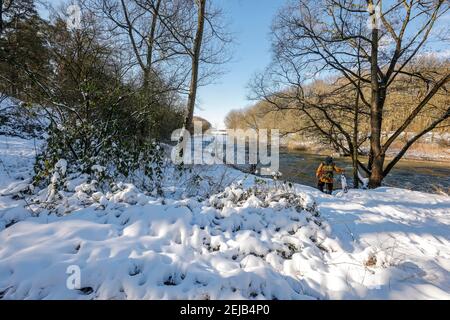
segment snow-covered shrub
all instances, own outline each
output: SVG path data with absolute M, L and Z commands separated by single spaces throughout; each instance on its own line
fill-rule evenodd
M 120 135 L 103 135 L 97 126 L 77 124 L 75 128 L 51 126 L 45 148 L 36 158 L 35 167 L 35 175 L 33 185 L 43 187 L 56 184 L 52 181 L 56 178 L 53 170 L 61 159 L 65 159 L 67 174 L 86 174 L 93 180 L 97 181 L 100 188 L 109 189 L 114 181 L 127 180 L 137 185 L 144 190 L 151 192 L 155 190 L 161 194 L 162 169 L 165 159 L 164 151 L 156 141 L 143 142 L 139 144 L 131 142 L 127 139 L 123 139 Z
M 186 196 L 193 196 L 198 195 L 200 186 L 202 181 L 204 180 L 202 176 L 198 173 L 193 173 L 191 169 L 189 172 L 191 176 L 187 179 L 186 184 L 186 188 L 185 192 Z M 179 166 L 178 168 L 177 166 L 177 170 L 180 170 Z
M 59 191 L 64 185 L 66 176 L 67 168 L 67 161 L 64 159 L 60 159 L 55 165 L 53 170 L 51 179 L 50 184 L 47 188 L 47 202 L 52 202 L 57 200 L 62 197 Z
M 240 185 L 234 185 L 226 187 L 224 191 L 213 196 L 209 199 L 209 203 L 214 207 L 218 209 L 222 209 L 226 207 L 240 207 L 244 206 L 259 207 L 264 207 L 293 208 L 298 212 L 305 210 L 309 212 L 314 216 L 319 217 L 320 214 L 317 208 L 317 204 L 313 198 L 308 194 L 301 192 L 296 192 L 291 183 L 274 184 L 270 184 L 266 181 L 255 177 L 255 183 L 249 188 L 245 189 Z
M 168 189 L 176 190 L 182 198 L 191 197 L 195 197 L 199 202 L 209 198 L 212 195 L 222 192 L 226 187 L 232 184 L 236 181 L 236 175 L 230 173 L 231 169 L 226 166 L 219 165 L 217 166 L 204 165 L 182 166 L 181 168 L 177 165 L 169 165 L 164 167 L 164 174 L 165 178 L 163 183 L 168 194 L 175 194 Z M 168 188 L 167 185 L 172 185 Z
M 54 92 L 54 96 L 45 108 L 50 119 L 45 147 L 36 159 L 34 185 L 40 188 L 48 186 L 51 182 L 52 171 L 56 163 L 61 159 L 67 160 L 67 174 L 87 174 L 98 181 L 100 188 L 109 188 L 111 183 L 120 180 L 131 182 L 144 191 L 161 193 L 162 168 L 166 156 L 159 143 L 169 137 L 173 130 L 179 127 L 184 116 L 175 106 L 172 96 L 168 94 L 163 83 L 155 82 L 149 87 L 134 87 L 118 78 L 116 73 L 107 68 L 97 68 L 111 62 L 109 54 L 106 61 L 96 53 L 94 58 L 87 54 L 72 61 L 72 68 L 78 68 L 86 73 L 73 78 L 72 74 L 62 73 L 58 75 L 65 85 Z M 64 43 L 69 51 L 73 43 Z M 64 59 L 58 63 L 66 64 Z

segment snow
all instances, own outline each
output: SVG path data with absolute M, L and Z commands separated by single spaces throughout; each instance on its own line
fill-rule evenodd
M 308 186 L 296 185 L 290 188 L 277 181 L 256 182 L 255 177 L 220 165 L 194 167 L 193 174 L 202 178 L 192 186 L 189 177 L 177 180 L 167 173 L 164 185 L 165 198 L 141 192 L 138 187 L 128 182 L 118 183 L 114 190 L 100 190 L 96 183 L 81 175 L 68 179 L 62 198 L 53 209 L 43 209 L 23 195 L 32 175 L 33 157 L 41 142 L 0 135 L 0 298 L 7 299 L 450 299 L 450 197 L 393 188 L 379 188 L 375 190 L 350 190 L 338 197 L 323 194 Z M 80 286 L 72 290 L 66 285 L 72 266 L 80 268 Z M 45 199 L 48 190 L 36 191 L 36 197 Z M 57 165 L 60 172 L 65 172 L 66 164 L 62 159 Z
M 30 106 L 19 100 L 7 96 L 3 96 L 0 92 L 0 136 L 9 135 L 24 138 L 42 137 L 45 133 L 45 128 L 48 126 L 49 122 L 43 110 L 34 105 Z

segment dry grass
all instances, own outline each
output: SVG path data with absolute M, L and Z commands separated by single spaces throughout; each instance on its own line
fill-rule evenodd
M 450 140 L 448 139 L 447 139 L 442 138 L 437 141 L 437 143 L 438 145 L 444 148 L 450 148 Z
M 371 255 L 373 256 L 370 256 L 368 260 L 364 262 L 364 265 L 367 267 L 372 267 L 376 265 L 377 263 L 377 259 L 375 255 Z
M 309 147 L 307 145 L 300 143 L 292 141 L 289 141 L 287 144 L 287 149 L 292 150 L 301 151 L 305 151 L 309 150 Z
M 450 147 L 444 145 L 440 143 L 429 143 L 417 142 L 408 149 L 407 156 L 416 154 L 422 156 L 433 158 L 437 158 L 450 159 Z M 390 149 L 391 152 L 395 152 L 399 150 L 404 144 L 399 141 L 393 143 Z
M 448 188 L 438 185 L 433 185 L 432 187 L 434 191 L 438 194 L 450 196 L 450 187 L 446 187 Z

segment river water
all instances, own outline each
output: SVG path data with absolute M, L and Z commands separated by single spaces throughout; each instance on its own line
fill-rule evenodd
M 396 165 L 389 174 L 383 181 L 383 186 L 388 186 L 435 193 L 442 191 L 450 193 L 450 162 L 427 161 L 402 159 Z M 315 172 L 320 163 L 324 160 L 325 156 L 311 153 L 306 151 L 292 150 L 285 148 L 280 148 L 279 153 L 279 170 L 282 174 L 281 180 L 284 180 L 315 187 L 316 183 Z M 345 169 L 347 181 L 349 186 L 353 186 L 352 175 L 352 166 L 350 157 L 335 158 L 336 165 Z M 216 143 L 220 148 L 224 148 L 223 144 L 226 138 L 222 136 L 216 136 L 209 140 L 205 140 L 192 148 L 212 146 Z M 235 167 L 247 172 L 250 167 L 248 165 L 236 165 Z M 340 188 L 340 179 L 336 179 L 335 188 Z M 246 145 L 245 152 L 248 158 L 248 149 Z M 362 162 L 367 163 L 367 159 L 360 159 Z M 237 152 L 235 147 L 235 157 Z M 390 159 L 386 159 L 387 164 Z
M 450 162 L 421 161 L 404 159 L 399 161 L 388 176 L 383 180 L 383 185 L 404 188 L 414 190 L 430 192 L 436 192 L 436 186 L 448 192 L 450 189 Z M 283 174 L 281 179 L 311 186 L 316 186 L 315 170 L 324 158 L 322 155 L 313 154 L 302 151 L 290 150 L 282 148 L 280 151 L 280 172 Z M 352 183 L 352 171 L 351 158 L 343 157 L 345 158 L 335 158 L 336 165 L 346 169 L 346 176 L 350 186 Z M 338 180 L 336 188 L 341 186 Z

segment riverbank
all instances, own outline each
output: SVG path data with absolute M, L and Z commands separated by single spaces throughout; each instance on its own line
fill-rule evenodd
M 436 161 L 448 163 L 450 164 L 450 147 L 442 144 L 434 143 L 416 143 L 407 151 L 403 157 L 403 159 L 411 160 L 432 161 Z M 339 154 L 329 146 L 315 142 L 310 142 L 306 141 L 302 142 L 290 141 L 280 143 L 280 147 L 292 151 L 299 151 L 318 154 L 319 155 L 328 155 L 339 156 Z M 395 144 L 387 151 L 387 159 L 392 158 L 400 151 L 400 147 Z
M 384 186 L 396 187 L 425 192 L 450 195 L 450 164 L 446 161 L 438 161 L 401 159 L 386 178 L 382 181 Z M 323 155 L 303 151 L 291 150 L 284 148 L 280 148 L 280 170 L 283 179 L 297 183 L 308 185 L 314 187 L 316 183 L 315 171 L 320 163 L 323 161 Z M 346 175 L 349 185 L 352 185 L 352 163 L 350 157 L 335 157 L 335 161 L 338 166 L 346 170 Z M 338 178 L 335 184 L 335 188 L 340 188 L 340 183 Z M 368 160 L 361 157 L 361 161 L 365 162 Z

